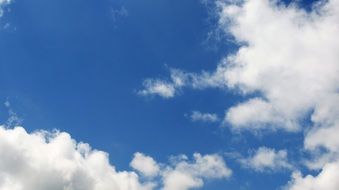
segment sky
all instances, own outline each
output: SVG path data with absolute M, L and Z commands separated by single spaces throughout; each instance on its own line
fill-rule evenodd
M 339 190 L 339 165 L 339 46 L 339 0 L 154 0 L 0 0 L 0 190 L 194 190 Z

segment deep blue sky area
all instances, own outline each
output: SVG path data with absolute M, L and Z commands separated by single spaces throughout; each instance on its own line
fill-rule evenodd
M 103 150 L 109 153 L 111 162 L 119 169 L 128 169 L 133 153 L 139 151 L 149 155 L 162 163 L 172 155 L 184 154 L 191 155 L 195 152 L 208 154 L 238 151 L 246 154 L 248 150 L 264 146 L 280 149 L 287 147 L 296 150 L 291 141 L 302 142 L 302 134 L 274 133 L 269 136 L 257 136 L 249 133 L 233 134 L 227 127 L 222 127 L 217 123 L 206 123 L 192 122 L 186 115 L 195 110 L 206 112 L 214 112 L 223 117 L 227 108 L 238 103 L 242 98 L 236 93 L 217 89 L 203 90 L 186 90 L 174 99 L 164 99 L 156 97 L 143 97 L 136 93 L 142 86 L 142 81 L 148 77 L 162 78 L 168 76 L 169 68 L 178 68 L 192 72 L 199 72 L 203 70 L 214 70 L 219 61 L 228 54 L 235 51 L 235 45 L 224 39 L 219 41 L 208 38 L 208 33 L 215 29 L 216 21 L 208 12 L 209 8 L 197 0 L 26 0 L 17 0 L 9 6 L 0 22 L 0 102 L 10 101 L 13 110 L 22 118 L 24 127 L 29 131 L 41 129 L 48 130 L 57 129 L 70 133 L 75 140 L 89 143 L 93 148 Z M 285 184 L 290 178 L 290 172 L 270 173 L 258 173 L 241 168 L 234 160 L 225 157 L 227 163 L 235 172 L 231 178 L 223 181 L 210 182 L 203 188 L 208 190 L 237 189 L 270 190 Z M 1 106 L 0 120 L 5 122 L 8 116 L 5 106 Z M 305 7 L 310 5 L 310 1 L 302 1 Z

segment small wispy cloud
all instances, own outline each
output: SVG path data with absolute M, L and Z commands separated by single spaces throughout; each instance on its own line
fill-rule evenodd
M 111 13 L 113 21 L 114 22 L 118 21 L 118 19 L 125 17 L 127 17 L 129 13 L 128 13 L 127 9 L 123 6 L 122 7 L 115 9 L 116 8 L 111 8 Z
M 187 85 L 187 82 L 188 78 L 186 74 L 179 70 L 174 69 L 170 69 L 171 74 L 169 80 L 151 79 L 147 79 L 143 81 L 143 89 L 138 91 L 139 96 L 140 95 L 147 96 L 157 95 L 162 97 L 163 98 L 172 98 L 176 95 L 177 95 L 181 88 Z
M 191 120 L 194 121 L 211 122 L 215 122 L 219 121 L 219 118 L 217 114 L 213 113 L 203 113 L 199 111 L 192 111 L 192 112 L 189 117 L 190 117 Z
M 8 114 L 8 118 L 5 124 L 8 127 L 13 127 L 22 125 L 23 119 L 18 116 L 16 112 L 14 112 L 11 106 L 11 104 L 7 99 L 4 104 L 7 109 Z
M 0 0 L 0 17 L 3 16 L 4 12 L 4 7 L 12 2 L 12 0 Z
M 143 81 L 143 88 L 139 92 L 140 95 L 156 95 L 160 96 L 164 98 L 172 98 L 179 94 L 182 88 L 189 87 L 194 89 L 217 88 L 225 88 L 226 84 L 223 76 L 224 65 L 219 67 L 216 71 L 212 73 L 204 71 L 199 74 L 187 72 L 177 69 L 170 68 L 170 79 L 154 79 L 150 78 Z
M 144 89 L 138 91 L 138 94 L 143 96 L 156 95 L 160 96 L 164 98 L 173 98 L 176 92 L 176 87 L 174 84 L 159 80 L 148 79 L 143 82 Z

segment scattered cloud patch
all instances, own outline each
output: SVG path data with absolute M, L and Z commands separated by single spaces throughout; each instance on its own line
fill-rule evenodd
M 277 151 L 273 149 L 265 147 L 260 147 L 259 149 L 254 152 L 254 154 L 247 158 L 241 158 L 238 160 L 244 167 L 252 169 L 259 172 L 268 172 L 284 170 L 288 169 L 292 169 L 292 165 L 288 162 L 287 154 L 287 150 L 281 150 Z

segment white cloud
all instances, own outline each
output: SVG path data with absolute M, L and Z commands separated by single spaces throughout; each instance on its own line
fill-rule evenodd
M 226 121 L 230 122 L 234 127 L 250 128 L 257 126 L 269 128 L 273 126 L 293 130 L 297 129 L 299 121 L 312 109 L 317 110 L 324 100 L 337 94 L 339 79 L 339 54 L 339 44 L 336 35 L 339 31 L 339 25 L 337 21 L 339 12 L 336 8 L 338 1 L 332 0 L 323 7 L 318 7 L 316 11 L 308 13 L 293 6 L 278 5 L 273 1 L 251 0 L 239 5 L 232 5 L 225 3 L 220 3 L 220 25 L 233 35 L 238 42 L 247 44 L 240 48 L 236 54 L 229 56 L 226 60 L 224 76 L 229 88 L 238 88 L 244 93 L 260 92 L 262 97 L 255 98 L 231 108 L 226 115 Z
M 4 7 L 12 2 L 12 0 L 0 0 L 0 18 L 3 14 L 4 10 L 3 9 Z
M 327 163 L 323 168 L 321 172 L 316 176 L 308 175 L 304 177 L 302 176 L 300 172 L 297 172 L 293 173 L 292 179 L 286 189 L 291 190 L 338 190 L 339 188 L 339 162 L 335 162 L 333 163 Z
M 334 96 L 329 96 L 320 103 L 312 116 L 312 120 L 315 125 L 315 127 L 308 132 L 305 138 L 305 148 L 312 151 L 318 148 L 324 148 L 331 152 L 339 153 L 339 139 L 337 135 L 339 132 L 339 95 L 332 95 Z
M 281 150 L 277 151 L 273 149 L 265 147 L 259 147 L 254 154 L 247 158 L 243 158 L 239 159 L 239 162 L 245 167 L 253 169 L 256 171 L 262 172 L 266 172 L 277 171 L 285 169 L 292 169 L 292 165 L 288 163 L 287 152 L 286 150 Z
M 227 83 L 224 83 L 224 80 L 221 80 L 223 73 L 223 68 L 218 68 L 215 73 L 212 74 L 208 72 L 204 71 L 199 74 L 185 72 L 178 69 L 170 69 L 170 80 L 148 79 L 144 80 L 143 85 L 143 89 L 139 91 L 139 94 L 144 95 L 158 95 L 164 98 L 172 98 L 176 95 L 178 95 L 178 92 L 184 87 L 190 87 L 196 89 L 203 89 L 208 87 L 225 88 Z
M 339 129 L 339 41 L 337 37 L 339 33 L 339 0 L 320 0 L 313 6 L 311 11 L 303 10 L 293 3 L 287 6 L 274 0 L 253 0 L 227 1 L 221 0 L 216 2 L 219 19 L 219 27 L 227 34 L 233 36 L 240 47 L 234 54 L 227 56 L 219 63 L 215 71 L 210 72 L 192 73 L 176 70 L 184 81 L 179 88 L 174 88 L 174 91 L 187 87 L 195 89 L 216 88 L 233 90 L 241 94 L 256 96 L 227 109 L 224 120 L 235 130 L 260 130 L 264 129 L 273 130 L 281 129 L 295 132 L 305 129 L 304 149 L 313 156 L 313 160 L 304 162 L 310 169 L 322 169 L 321 173 L 316 176 L 296 177 L 292 189 L 338 189 L 337 180 L 331 180 L 339 177 L 333 171 L 337 168 L 339 157 L 339 141 L 337 137 Z M 266 163 L 262 161 L 261 157 L 253 157 L 252 166 L 270 166 L 277 152 L 270 152 L 271 159 L 266 159 Z M 311 123 L 303 127 L 305 119 L 310 119 Z M 284 151 L 277 157 L 284 159 Z M 173 80 L 168 83 L 174 84 Z M 177 94 L 173 93 L 171 98 Z
M 147 156 L 141 153 L 138 152 L 134 154 L 134 157 L 130 164 L 132 168 L 138 171 L 144 175 L 145 176 L 149 177 L 153 177 L 157 175 L 159 171 L 159 166 L 153 158 L 149 156 Z
M 55 132 L 38 131 L 33 133 L 27 133 L 24 128 L 18 127 L 11 129 L 0 127 L 0 190 L 22 190 L 26 189 L 43 190 L 135 190 L 152 190 L 163 183 L 162 189 L 169 190 L 187 190 L 193 187 L 202 187 L 204 179 L 216 179 L 230 176 L 231 171 L 225 164 L 222 158 L 217 155 L 205 155 L 195 154 L 193 162 L 186 159 L 181 159 L 169 164 L 159 164 L 152 158 L 141 153 L 136 153 L 131 163 L 133 168 L 147 177 L 158 177 L 141 179 L 135 171 L 117 171 L 114 166 L 109 163 L 108 153 L 93 149 L 88 144 L 82 143 L 77 143 L 68 133 L 55 131 Z M 195 183 L 188 183 L 189 179 Z
M 230 176 L 232 172 L 226 165 L 224 161 L 220 156 L 216 155 L 207 155 L 203 156 L 197 153 L 194 156 L 194 162 L 189 162 L 186 156 L 182 156 L 181 158 L 177 158 L 172 167 L 167 167 L 163 173 L 163 181 L 164 185 L 163 190 L 185 190 L 198 188 L 203 186 L 203 179 L 226 178 Z
M 330 97 L 338 95 L 339 74 L 339 43 L 336 39 L 339 31 L 338 17 L 339 19 L 338 0 L 331 0 L 315 7 L 313 11 L 307 12 L 292 5 L 287 7 L 274 1 L 264 0 L 244 0 L 234 4 L 223 1 L 218 1 L 219 17 L 219 25 L 227 34 L 231 34 L 241 46 L 235 54 L 225 57 L 214 72 L 188 73 L 179 70 L 175 70 L 182 82 L 178 87 L 172 79 L 165 83 L 173 88 L 169 97 L 175 97 L 176 91 L 181 89 L 185 86 L 197 89 L 201 89 L 209 87 L 238 90 L 244 94 L 254 93 L 261 95 L 232 107 L 226 112 L 225 121 L 230 123 L 236 129 L 276 129 L 280 128 L 292 131 L 300 130 L 300 121 L 306 117 L 310 111 L 320 109 L 322 102 Z M 146 89 L 151 85 L 145 85 Z
M 181 88 L 182 87 L 188 84 L 189 76 L 185 73 L 179 70 L 175 69 L 170 69 L 171 76 L 170 80 L 148 79 L 144 80 L 143 85 L 143 89 L 137 92 L 141 95 L 147 96 L 152 95 L 156 95 L 160 96 L 164 98 L 171 98 L 178 94 L 178 90 L 179 92 Z
M 334 171 L 338 168 L 337 159 L 338 161 L 339 143 L 335 134 L 339 133 L 339 53 L 339 42 L 336 37 L 339 32 L 339 0 L 322 1 L 310 13 L 302 10 L 293 5 L 286 7 L 282 5 L 277 5 L 275 1 L 251 0 L 235 5 L 220 2 L 220 24 L 226 31 L 231 33 L 238 42 L 246 44 L 241 47 L 236 54 L 226 57 L 224 78 L 229 88 L 236 88 L 247 94 L 258 92 L 261 96 L 244 102 L 229 109 L 225 118 L 234 128 L 241 129 L 246 128 L 250 129 L 265 128 L 271 129 L 281 128 L 291 131 L 296 131 L 300 126 L 300 121 L 311 112 L 311 130 L 307 131 L 304 145 L 306 150 L 314 154 L 315 162 L 307 164 L 313 168 L 322 168 L 321 172 L 315 177 L 309 175 L 305 177 L 296 176 L 290 189 L 338 189 L 338 184 L 334 179 L 339 178 Z M 325 148 L 325 153 L 320 150 Z
M 294 131 L 298 129 L 298 125 L 296 121 L 290 120 L 284 118 L 280 115 L 278 110 L 277 110 L 268 102 L 260 98 L 254 98 L 244 103 L 239 104 L 236 106 L 229 109 L 226 114 L 225 119 L 226 122 L 230 122 L 234 128 L 234 129 L 239 130 L 246 128 L 257 129 L 262 129 L 270 127 L 271 129 L 275 129 L 283 127 L 290 131 Z M 267 125 L 274 122 L 274 125 Z
M 199 111 L 193 111 L 190 116 L 190 118 L 192 121 L 196 121 L 211 122 L 217 122 L 219 120 L 218 116 L 214 113 L 203 113 Z
M 144 96 L 153 95 L 158 95 L 164 98 L 171 98 L 175 96 L 176 90 L 176 86 L 170 83 L 165 82 L 163 81 L 150 79 L 146 79 L 143 84 L 145 88 L 145 89 L 138 91 L 139 94 Z
M 91 149 L 88 144 L 80 143 L 76 143 L 67 133 L 59 132 L 50 133 L 41 131 L 29 134 L 23 128 L 19 127 L 12 129 L 6 129 L 2 127 L 0 129 L 0 160 L 0 189 L 5 190 L 22 190 L 26 189 L 45 190 L 103 190 L 107 189 L 126 190 L 150 190 L 154 186 L 150 183 L 144 184 L 140 182 L 137 174 L 133 172 L 123 171 L 116 171 L 115 167 L 110 165 L 107 153 L 100 151 Z

